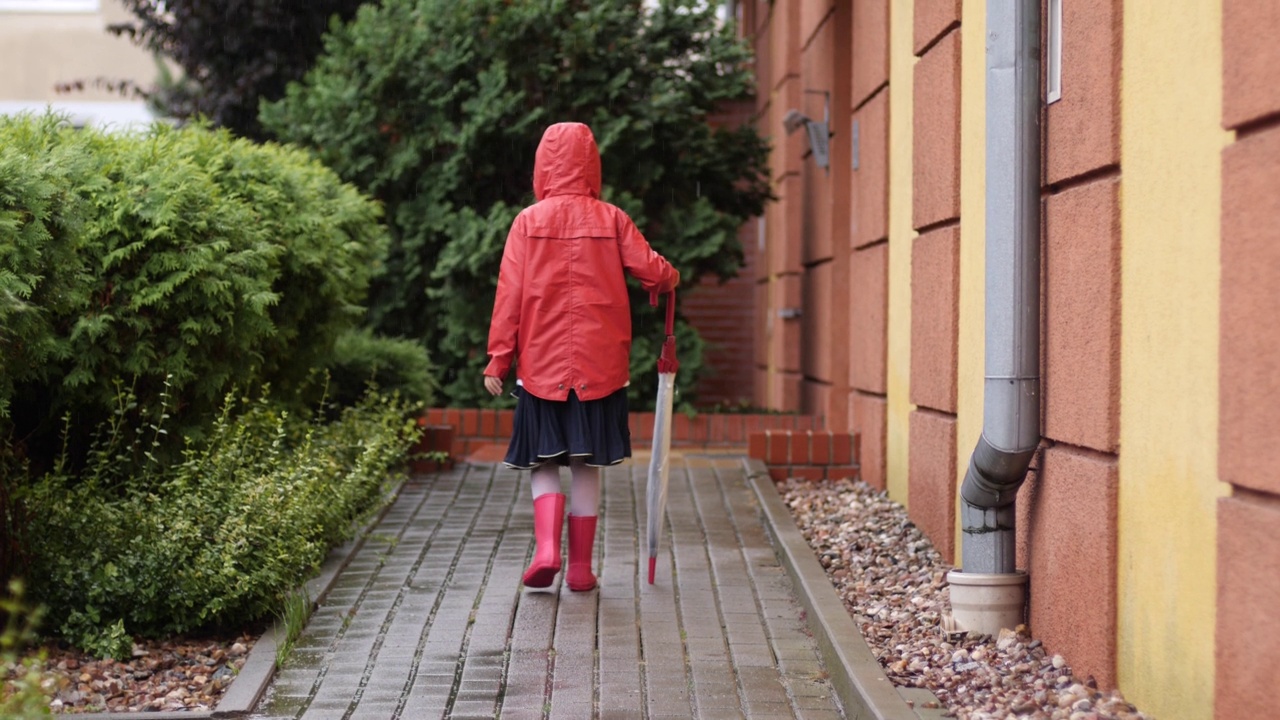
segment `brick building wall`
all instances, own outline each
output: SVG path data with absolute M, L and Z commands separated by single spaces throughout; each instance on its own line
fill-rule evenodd
M 1041 449 L 1018 499 L 1018 564 L 1031 574 L 1030 623 L 1047 647 L 1067 657 L 1074 671 L 1133 694 L 1162 716 L 1234 718 L 1266 715 L 1267 689 L 1280 682 L 1280 530 L 1280 475 L 1272 471 L 1280 426 L 1280 332 L 1270 320 L 1280 306 L 1280 82 L 1280 5 L 1262 0 L 1221 0 L 1220 29 L 1214 4 L 1197 4 L 1171 16 L 1139 0 L 1074 0 L 1062 3 L 1061 99 L 1044 107 L 1042 118 Z M 774 141 L 770 165 L 777 201 L 766 210 L 754 278 L 756 350 L 753 396 L 758 405 L 837 417 L 860 438 L 862 479 L 892 491 L 945 556 L 957 557 L 956 488 L 982 423 L 985 74 L 985 5 L 957 0 L 759 0 L 743 3 L 757 53 L 757 127 Z M 831 168 L 818 168 L 802 132 L 786 135 L 781 120 L 790 108 L 819 119 L 830 96 Z M 1221 75 L 1221 135 L 1202 123 L 1204 102 L 1217 103 L 1217 79 L 1205 80 L 1205 67 Z M 1214 165 L 1204 163 L 1204 148 L 1220 153 L 1220 198 Z M 1203 228 L 1204 218 L 1221 219 L 1217 232 Z M 1221 255 L 1219 271 L 1205 253 Z
M 1042 117 L 1045 152 L 1042 156 L 1042 415 L 1043 451 L 1019 498 L 1019 564 L 1038 578 L 1037 590 L 1030 605 L 1030 621 L 1048 646 L 1072 658 L 1073 667 L 1109 685 L 1116 683 L 1117 522 L 1120 376 L 1120 216 L 1119 86 L 1122 32 L 1120 0 L 1083 0 L 1063 4 L 1061 99 L 1047 106 Z M 1090 587 L 1091 603 L 1082 606 L 1070 590 L 1076 587 Z
M 697 287 L 681 288 L 679 304 L 687 321 L 697 329 L 708 347 L 704 360 L 708 372 L 698 386 L 698 404 L 703 407 L 749 405 L 754 403 L 753 385 L 757 336 L 755 320 L 762 308 L 757 306 L 755 275 L 757 271 L 759 249 L 757 220 L 751 220 L 742 227 L 738 236 L 744 255 L 744 264 L 738 275 L 732 278 L 704 278 Z M 754 121 L 755 100 L 724 104 L 708 121 L 714 127 L 738 127 Z
M 801 364 L 803 281 L 806 146 L 803 132 L 784 134 L 781 121 L 788 109 L 801 108 L 806 96 L 800 74 L 802 21 L 807 12 L 803 2 L 783 13 L 765 0 L 757 0 L 744 8 L 747 27 L 754 28 L 757 82 L 757 126 L 762 134 L 772 139 L 770 159 L 771 179 L 776 201 L 768 206 L 763 219 L 765 248 L 756 268 L 756 293 L 763 310 L 757 320 L 758 343 L 754 386 L 758 404 L 775 410 L 801 411 L 803 374 Z
M 757 259 L 757 221 L 753 220 L 744 225 L 738 236 L 744 255 L 744 264 L 738 276 L 723 281 L 718 278 L 704 278 L 696 287 L 689 289 L 681 288 L 679 304 L 687 321 L 696 328 L 707 345 L 704 363 L 708 372 L 698 384 L 698 405 L 702 407 L 754 405 L 753 389 L 755 345 L 756 341 L 755 322 L 758 312 L 754 276 Z
M 956 428 L 960 226 L 960 165 L 961 3 L 957 0 L 916 0 L 914 4 L 913 43 L 916 58 L 913 80 L 913 153 L 912 226 L 917 234 L 911 245 L 911 314 L 910 401 L 915 407 L 910 416 L 908 505 L 922 530 L 930 537 L 944 557 L 954 557 L 956 507 L 954 489 L 957 460 Z
M 851 157 L 852 178 L 850 200 L 852 215 L 849 229 L 850 281 L 850 328 L 848 341 L 850 401 L 847 408 L 850 428 L 861 437 L 861 477 L 874 487 L 885 488 L 885 463 L 887 392 L 886 374 L 888 289 L 889 51 L 889 9 L 887 1 L 854 3 L 851 14 L 853 50 L 851 80 L 851 131 L 857 127 L 856 164 Z
M 1280 5 L 1268 0 L 1224 0 L 1222 127 L 1235 131 L 1235 140 L 1222 151 L 1221 291 L 1219 468 L 1221 479 L 1233 485 L 1231 496 L 1218 501 L 1218 523 L 1215 718 L 1263 717 L 1274 710 L 1274 690 L 1280 682 L 1280 614 L 1275 610 L 1280 586 L 1280 447 L 1275 440 L 1280 421 L 1280 329 L 1274 321 L 1280 310 L 1280 166 L 1280 47 L 1274 40 L 1280 24 Z

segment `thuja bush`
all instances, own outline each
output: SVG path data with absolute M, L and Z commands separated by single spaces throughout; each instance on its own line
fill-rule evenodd
M 180 462 L 168 465 L 150 457 L 131 478 L 116 457 L 143 452 L 167 437 L 163 402 L 139 434 L 118 420 L 136 399 L 120 388 L 117 403 L 121 413 L 97 428 L 86 465 L 74 474 L 62 459 L 51 472 L 31 482 L 22 502 L 29 517 L 29 581 L 35 598 L 45 605 L 52 629 L 82 649 L 104 656 L 127 657 L 134 636 L 160 636 L 203 628 L 232 626 L 266 616 L 279 609 L 286 596 L 317 569 L 329 548 L 350 536 L 366 513 L 376 507 L 418 433 L 408 404 L 394 396 L 370 393 L 328 422 L 321 413 L 297 415 L 268 400 L 229 395 L 203 444 L 189 443 Z
M 61 417 L 72 414 L 67 441 L 72 458 L 83 454 L 89 431 L 117 410 L 111 378 L 129 378 L 139 408 L 155 407 L 160 393 L 168 393 L 172 428 L 198 436 L 231 385 L 270 386 L 293 398 L 330 359 L 336 337 L 360 323 L 369 279 L 386 250 L 379 206 L 305 153 L 277 145 L 258 145 L 206 127 L 155 127 L 141 134 L 113 134 L 71 129 L 56 116 L 0 118 L 0 437 L 22 445 L 18 454 L 47 469 Z
M 281 138 L 310 148 L 337 173 L 385 203 L 392 242 L 384 269 L 374 280 L 370 301 L 372 326 L 385 334 L 429 340 L 446 399 L 455 404 L 490 403 L 479 381 L 498 268 L 507 231 L 519 210 L 532 203 L 532 169 L 537 143 L 547 124 L 579 120 L 592 126 L 603 156 L 604 198 L 627 210 L 655 248 L 676 264 L 687 288 L 705 275 L 734 276 L 743 257 L 735 235 L 745 219 L 759 214 L 770 194 L 765 175 L 767 144 L 752 128 L 714 128 L 708 120 L 722 102 L 747 97 L 753 86 L 749 48 L 715 18 L 715 4 L 697 0 L 667 0 L 651 5 L 628 0 L 388 0 L 364 5 L 353 20 L 329 31 L 323 53 L 302 83 L 291 85 L 282 101 L 263 105 L 263 125 Z M 648 309 L 647 297 L 635 285 L 632 297 L 634 338 L 632 401 L 651 405 L 656 385 L 654 358 L 662 337 L 661 314 Z M 689 399 L 701 365 L 701 345 L 682 321 L 680 387 Z
M 422 344 L 412 340 L 378 336 L 368 328 L 349 330 L 337 338 L 327 368 L 329 376 L 328 394 L 334 404 L 341 406 L 353 404 L 370 385 L 385 391 L 394 391 L 407 400 L 426 406 L 433 404 L 437 388 L 433 368 Z

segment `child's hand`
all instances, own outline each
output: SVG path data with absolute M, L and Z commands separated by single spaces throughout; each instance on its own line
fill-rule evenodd
M 484 384 L 485 388 L 490 394 L 495 396 L 500 394 L 502 392 L 503 382 L 501 378 L 490 376 L 484 376 Z

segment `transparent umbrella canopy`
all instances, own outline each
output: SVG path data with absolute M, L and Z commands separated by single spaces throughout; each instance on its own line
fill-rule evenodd
M 648 570 L 648 583 L 653 585 L 668 492 L 670 451 L 675 375 L 678 369 L 675 347 L 674 326 L 675 292 L 667 293 L 665 339 L 658 362 L 659 381 L 655 409 L 655 421 L 652 450 L 647 483 L 647 541 L 649 557 Z M 651 297 L 651 304 L 657 306 L 659 297 L 655 293 Z

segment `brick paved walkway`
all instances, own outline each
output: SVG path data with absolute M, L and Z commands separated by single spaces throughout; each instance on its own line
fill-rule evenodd
M 551 591 L 523 591 L 519 579 L 532 550 L 532 509 L 525 477 L 498 465 L 463 465 L 448 473 L 411 479 L 316 612 L 252 718 L 435 718 L 796 718 L 826 720 L 843 718 L 787 576 L 770 545 L 739 457 L 679 457 L 673 462 L 668 508 L 670 531 L 664 540 L 656 584 L 650 587 L 639 572 L 648 566 L 643 534 L 646 463 L 636 460 L 605 471 L 596 565 L 601 587 L 590 593 L 572 593 L 557 580 Z

